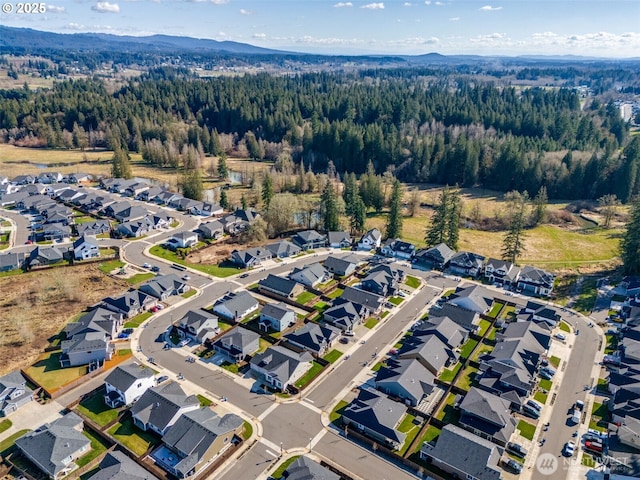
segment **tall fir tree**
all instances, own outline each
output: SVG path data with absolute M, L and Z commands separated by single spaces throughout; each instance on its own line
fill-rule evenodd
M 359 195 L 356 195 L 353 203 L 350 208 L 351 211 L 349 215 L 350 224 L 351 232 L 357 234 L 364 231 L 366 219 L 366 207 L 362 199 Z
M 502 256 L 503 260 L 509 261 L 515 264 L 518 258 L 525 249 L 524 245 L 526 221 L 527 217 L 527 206 L 529 197 L 527 192 L 521 193 L 517 191 L 511 191 L 504 196 L 508 203 L 509 228 L 503 241 Z
M 263 179 L 261 196 L 265 209 L 267 209 L 274 195 L 274 191 L 273 182 L 271 177 L 268 172 Z
M 427 230 L 425 240 L 428 246 L 434 246 L 444 242 L 451 248 L 455 250 L 458 248 L 460 215 L 462 206 L 459 189 L 445 186 L 439 197 L 439 202 L 435 208 L 435 213 L 431 220 L 431 224 Z
M 230 209 L 229 208 L 229 204 L 226 190 L 225 189 L 221 189 L 219 203 L 222 208 L 226 210 Z
M 321 214 L 321 218 L 325 231 L 336 231 L 340 229 L 339 215 L 340 215 L 338 203 L 335 190 L 332 181 L 327 181 L 327 182 L 321 196 L 321 203 L 320 208 Z
M 640 196 L 633 201 L 629 218 L 625 232 L 622 238 L 620 248 L 624 271 L 628 275 L 636 275 L 640 274 Z
M 548 197 L 546 188 L 543 184 L 540 188 L 536 196 L 533 201 L 534 207 L 532 217 L 532 222 L 534 226 L 544 222 L 546 218 L 547 212 Z
M 204 190 L 202 178 L 199 169 L 195 169 L 191 170 L 185 170 L 181 183 L 184 197 L 200 201 L 204 195 Z
M 229 170 L 227 166 L 226 159 L 226 154 L 222 154 L 219 156 L 217 168 L 218 174 L 221 180 L 226 180 L 229 176 Z
M 403 220 L 402 209 L 402 185 L 398 179 L 394 179 L 392 186 L 392 191 L 390 199 L 390 207 L 389 214 L 387 218 L 386 229 L 386 234 L 387 238 L 396 238 L 401 237 Z
M 112 176 L 115 178 L 119 178 L 130 179 L 133 177 L 130 163 L 128 153 L 122 148 L 117 148 L 114 152 L 112 159 Z

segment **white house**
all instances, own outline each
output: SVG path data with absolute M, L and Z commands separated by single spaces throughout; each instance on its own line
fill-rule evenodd
M 96 258 L 100 256 L 99 244 L 98 243 L 95 236 L 83 235 L 73 242 L 74 258 L 77 260 L 85 260 L 91 258 Z
M 288 308 L 283 302 L 276 304 L 268 304 L 263 307 L 260 316 L 259 325 L 261 329 L 267 330 L 270 328 L 279 332 L 281 332 L 295 323 L 296 319 L 294 311 Z
M 358 243 L 357 249 L 367 251 L 380 248 L 381 244 L 382 236 L 381 232 L 377 228 L 373 228 L 375 229 L 370 230 L 364 234 Z
M 198 237 L 197 233 L 188 231 L 184 231 L 173 234 L 172 237 L 166 242 L 171 244 L 173 247 L 180 248 L 187 248 L 196 245 L 198 242 Z
M 104 398 L 106 404 L 112 408 L 116 408 L 122 405 L 131 405 L 140 398 L 145 391 L 155 385 L 154 371 L 147 367 L 141 365 L 135 364 L 118 365 L 105 379 L 105 384 L 106 392 Z
M 260 305 L 258 301 L 247 291 L 242 291 L 237 293 L 231 293 L 221 299 L 214 305 L 213 312 L 225 318 L 239 321 L 258 309 Z

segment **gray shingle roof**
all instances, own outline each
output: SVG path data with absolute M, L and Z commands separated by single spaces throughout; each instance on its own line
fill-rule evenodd
M 352 287 L 347 286 L 345 289 L 341 297 L 342 298 L 364 306 L 373 312 L 380 307 L 384 302 L 384 297 Z
M 258 305 L 258 301 L 247 291 L 241 291 L 233 294 L 230 294 L 227 298 L 223 298 L 218 305 L 223 305 L 231 312 L 244 312 L 248 310 L 254 306 Z
M 300 284 L 294 281 L 271 274 L 269 274 L 266 278 L 261 280 L 258 282 L 259 286 L 283 295 L 283 296 L 287 296 L 291 295 Z
M 113 312 L 104 308 L 98 307 L 81 316 L 76 322 L 70 323 L 65 327 L 67 338 L 70 338 L 77 334 L 89 332 L 102 332 L 111 336 L 116 330 L 118 325 L 122 320 L 122 314 Z
M 282 346 L 273 346 L 268 348 L 262 353 L 255 355 L 251 360 L 252 365 L 258 366 L 279 379 L 283 385 L 286 385 L 299 364 L 303 362 L 311 362 L 314 358 L 307 352 L 296 353 Z
M 389 360 L 386 367 L 382 367 L 377 373 L 375 381 L 377 387 L 383 387 L 390 383 L 396 383 L 413 397 L 416 403 L 420 402 L 424 395 L 428 395 L 434 389 L 434 375 L 416 360 L 406 359 L 399 359 L 397 360 Z
M 406 435 L 395 428 L 406 413 L 407 407 L 400 403 L 392 401 L 382 394 L 378 392 L 364 388 L 359 391 L 358 397 L 345 407 L 343 412 L 343 416 L 354 422 L 362 425 L 381 435 L 394 441 L 400 443 L 404 442 Z
M 281 256 L 291 256 L 300 253 L 301 249 L 296 245 L 286 240 L 282 241 L 266 244 L 264 248 L 268 250 L 274 256 L 280 257 Z
M 340 476 L 327 469 L 306 456 L 301 456 L 295 460 L 292 464 L 288 466 L 286 470 L 287 474 L 287 480 L 341 480 Z
M 327 348 L 340 334 L 340 330 L 327 325 L 320 325 L 310 321 L 300 328 L 284 336 L 285 339 L 303 346 L 312 351 L 318 353 Z
M 287 313 L 292 312 L 292 310 L 287 307 L 284 303 L 280 302 L 281 303 L 274 304 L 270 303 L 264 306 L 261 312 L 262 314 L 278 320 L 282 320 Z
M 107 454 L 100 463 L 98 470 L 95 474 L 90 477 L 90 480 L 153 480 L 158 478 L 139 465 L 122 452 L 115 450 Z
M 151 388 L 145 391 L 138 401 L 131 407 L 131 412 L 146 423 L 152 424 L 162 431 L 178 412 L 181 408 L 199 406 L 200 402 L 195 395 L 187 396 L 177 382 L 171 382 L 165 385 Z
M 130 364 L 120 365 L 110 372 L 109 375 L 105 378 L 105 382 L 111 385 L 121 392 L 124 392 L 140 379 L 149 378 L 155 375 L 154 371 L 145 366 L 140 365 L 133 363 L 135 364 Z
M 235 355 L 242 354 L 247 355 L 253 353 L 253 348 L 257 349 L 259 345 L 260 334 L 239 326 L 229 330 L 216 340 L 215 345 L 228 350 L 230 354 Z M 223 345 L 230 345 L 230 347 L 223 347 Z

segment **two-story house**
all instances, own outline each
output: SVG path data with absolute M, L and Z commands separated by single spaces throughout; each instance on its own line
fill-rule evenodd
M 154 371 L 144 365 L 130 364 L 120 365 L 113 369 L 105 379 L 105 386 L 106 392 L 104 398 L 106 404 L 112 408 L 116 408 L 123 405 L 130 405 L 137 401 L 147 389 L 155 385 Z
M 6 416 L 14 412 L 22 406 L 32 401 L 34 392 L 26 385 L 26 380 L 19 371 L 13 371 L 0 377 L 0 416 Z

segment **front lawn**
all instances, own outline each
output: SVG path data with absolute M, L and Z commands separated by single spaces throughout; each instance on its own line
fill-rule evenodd
M 78 413 L 79 412 L 93 421 L 102 427 L 117 419 L 118 414 L 117 409 L 111 408 L 105 403 L 103 395 L 96 394 L 84 400 L 77 406 Z
M 597 384 L 597 390 L 600 392 L 604 393 L 608 393 L 608 380 L 604 378 L 599 378 Z
M 81 468 L 89 463 L 104 453 L 108 449 L 108 445 L 105 445 L 104 442 L 91 431 L 86 428 L 82 433 L 90 440 L 91 444 L 91 450 L 79 458 L 76 462 L 77 466 Z
M 551 390 L 552 386 L 552 381 L 550 380 L 544 379 L 540 379 L 539 383 L 539 387 L 542 389 L 546 390 L 548 392 Z
M 114 437 L 117 441 L 134 453 L 139 456 L 144 454 L 152 445 L 157 445 L 160 443 L 160 439 L 153 434 L 143 431 L 135 426 L 131 417 L 126 417 L 121 423 L 117 423 L 109 429 L 108 433 Z
M 189 298 L 195 295 L 197 292 L 196 290 L 192 288 L 181 295 L 184 299 Z
M 313 361 L 312 365 L 308 372 L 306 373 L 299 379 L 295 383 L 295 385 L 299 390 L 307 385 L 323 370 L 323 366 L 317 362 Z
M 559 325 L 559 329 L 565 332 L 570 332 L 570 326 L 566 323 L 567 322 L 561 321 Z
M 602 403 L 594 403 L 593 406 L 592 412 L 592 416 L 602 419 L 607 417 L 609 413 L 607 405 Z
M 379 361 L 372 367 L 372 371 L 376 372 L 382 368 L 382 367 L 386 366 L 386 362 L 384 361 Z
M 605 354 L 608 355 L 614 354 L 618 349 L 618 337 L 615 335 L 610 334 L 606 334 L 606 341 Z
M 330 363 L 333 363 L 339 359 L 343 354 L 343 353 L 338 350 L 334 349 L 333 349 L 322 358 Z
M 379 319 L 374 317 L 370 317 L 364 324 L 364 327 L 370 329 L 374 328 L 379 322 Z
M 338 421 L 341 417 L 344 410 L 348 403 L 348 402 L 343 400 L 337 403 L 337 404 L 332 411 L 329 416 L 330 422 L 335 425 L 337 425 Z
M 229 276 L 237 274 L 240 270 L 232 263 L 228 261 L 224 261 L 217 265 L 201 264 L 193 264 L 186 261 L 176 253 L 159 245 L 155 245 L 150 250 L 151 254 L 158 257 L 193 269 L 198 270 L 216 277 L 225 278 Z
M 327 303 L 322 301 L 317 301 L 313 306 L 313 308 L 317 311 L 321 313 L 328 309 L 331 306 Z
M 111 261 L 101 262 L 98 266 L 99 270 L 106 274 L 110 274 L 113 270 L 119 269 L 125 266 L 125 263 L 119 260 L 109 260 Z
M 252 436 L 253 432 L 253 428 L 251 423 L 244 421 L 243 424 L 243 431 L 242 436 L 244 440 L 248 440 Z
M 214 403 L 210 399 L 200 394 L 197 394 L 196 396 L 200 402 L 200 406 L 203 407 L 209 407 Z
M 155 274 L 150 272 L 145 272 L 147 273 L 140 273 L 133 275 L 133 276 L 126 279 L 127 283 L 131 285 L 136 285 L 143 282 L 155 277 Z
M 524 420 L 520 420 L 517 425 L 517 429 L 520 431 L 520 435 L 529 440 L 532 440 L 535 434 L 536 426 Z
M 12 423 L 9 419 L 5 419 L 0 422 L 0 433 L 2 433 L 12 427 Z
M 389 302 L 396 306 L 399 306 L 404 300 L 402 297 L 396 296 L 394 297 L 389 298 Z
M 464 344 L 461 348 L 460 351 L 460 357 L 465 359 L 469 358 L 469 357 L 477 345 L 479 341 L 469 338 Z
M 315 298 L 317 296 L 313 293 L 308 291 L 304 291 L 304 292 L 297 296 L 295 301 L 300 304 L 304 305 Z
M 548 396 L 549 395 L 544 393 L 540 391 L 535 393 L 534 398 L 536 401 L 542 404 L 546 404 L 546 403 Z
M 552 356 L 549 360 L 550 363 L 553 367 L 557 369 L 559 367 L 561 360 L 560 358 L 556 356 Z
M 239 367 L 237 363 L 231 363 L 227 361 L 225 361 L 219 366 L 224 369 L 232 373 L 237 375 L 239 372 Z
M 83 376 L 87 373 L 87 366 L 61 368 L 60 361 L 61 351 L 47 352 L 42 356 L 31 366 L 26 369 L 27 374 L 36 382 L 50 393 L 54 392 L 59 388 Z
M 407 276 L 405 282 L 406 285 L 411 288 L 415 289 L 419 287 L 421 283 L 420 279 L 416 277 L 412 276 Z
M 444 383 L 448 383 L 452 381 L 457 373 L 460 369 L 462 365 L 462 364 L 458 362 L 454 367 L 453 369 L 444 369 L 440 375 L 439 379 Z
M 280 464 L 278 468 L 270 475 L 270 478 L 277 479 L 275 480 L 283 478 L 283 475 L 287 468 L 297 460 L 300 456 L 301 455 L 297 455 L 289 458 Z
M 136 328 L 138 327 L 145 321 L 153 315 L 153 313 L 149 311 L 147 311 L 139 314 L 133 317 L 127 321 L 124 325 L 125 328 Z
M 1 441 L 0 442 L 0 456 L 5 457 L 8 452 L 8 450 L 12 448 L 14 444 L 17 439 L 32 431 L 29 429 L 24 429 L 15 433 Z

